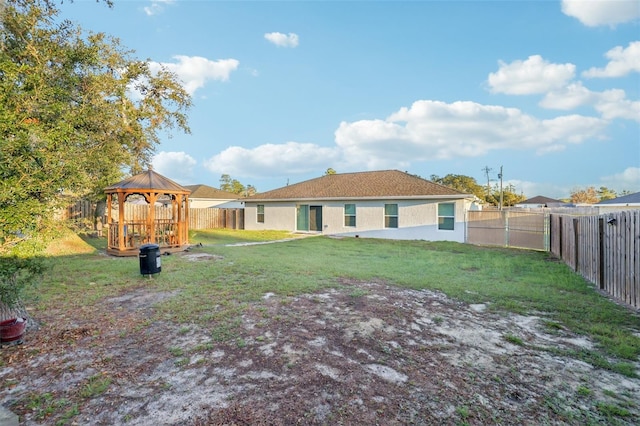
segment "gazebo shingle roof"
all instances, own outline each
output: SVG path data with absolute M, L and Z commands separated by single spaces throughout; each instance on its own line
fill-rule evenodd
M 164 190 L 173 193 L 184 193 L 188 194 L 190 191 L 186 188 L 152 170 L 149 170 L 123 180 L 105 188 L 104 192 L 120 192 L 120 190 L 126 190 L 128 191 L 136 189 L 145 190 L 143 189 Z
M 367 199 L 382 198 L 412 198 L 428 196 L 450 196 L 459 198 L 470 195 L 407 173 L 396 170 L 377 171 L 348 173 L 327 175 L 269 191 L 245 198 L 249 201 L 275 200 L 312 199 L 352 199 L 363 198 Z

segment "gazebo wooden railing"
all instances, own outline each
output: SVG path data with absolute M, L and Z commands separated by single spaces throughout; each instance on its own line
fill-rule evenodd
M 186 240 L 184 235 L 182 239 L 178 238 L 179 234 L 183 233 L 177 223 L 173 223 L 170 219 L 156 219 L 154 229 L 155 237 L 151 239 L 151 228 L 146 221 L 125 221 L 123 230 L 124 244 L 125 249 L 138 249 L 142 244 L 154 243 L 164 248 L 181 248 L 179 241 Z M 114 222 L 109 224 L 109 247 L 119 247 L 119 222 Z

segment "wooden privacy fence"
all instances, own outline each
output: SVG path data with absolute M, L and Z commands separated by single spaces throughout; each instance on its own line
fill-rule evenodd
M 238 208 L 197 208 L 189 210 L 189 229 L 197 230 L 208 229 L 244 229 L 244 209 Z
M 640 308 L 640 210 L 628 210 L 630 211 L 612 212 L 604 215 L 592 216 L 551 215 L 551 252 L 561 259 L 578 273 L 614 298 L 636 308 Z
M 60 218 L 64 220 L 80 221 L 85 220 L 89 220 L 93 221 L 95 217 L 96 213 L 97 203 L 93 203 L 87 200 L 82 200 L 76 202 L 65 209 L 59 212 Z
M 212 229 L 244 229 L 244 209 L 216 208 L 191 208 L 189 211 L 189 229 L 193 230 Z M 147 214 L 147 206 L 125 203 L 125 216 L 145 219 Z M 159 219 L 170 219 L 172 212 L 170 207 L 155 206 L 155 217 Z
M 191 208 L 189 211 L 189 229 L 197 230 L 208 229 L 244 229 L 244 209 L 214 208 Z M 84 222 L 93 224 L 96 213 L 97 204 L 86 200 L 81 200 L 68 207 L 60 213 L 60 218 L 64 220 L 70 220 L 74 222 Z M 138 218 L 142 220 L 146 219 L 147 213 L 147 206 L 141 204 L 125 203 L 125 216 Z M 172 214 L 171 207 L 156 206 L 154 214 L 156 219 L 170 219 Z M 100 215 L 97 218 L 96 228 L 102 231 L 102 226 L 107 224 L 104 216 Z M 112 217 L 117 217 L 117 211 Z

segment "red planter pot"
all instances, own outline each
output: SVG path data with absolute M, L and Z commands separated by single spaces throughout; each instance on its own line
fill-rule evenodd
M 7 343 L 19 341 L 21 340 L 24 334 L 26 327 L 26 319 L 22 318 L 14 318 L 0 322 L 0 343 Z

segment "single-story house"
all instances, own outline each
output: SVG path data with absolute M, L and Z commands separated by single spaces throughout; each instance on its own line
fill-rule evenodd
M 388 170 L 327 175 L 244 198 L 245 210 L 245 230 L 285 230 L 295 232 L 307 232 L 331 235 L 412 240 L 441 240 L 465 242 L 465 212 L 470 209 L 480 209 L 476 197 L 401 171 Z
M 190 208 L 209 208 L 213 207 L 222 208 L 241 208 L 242 204 L 237 200 L 241 197 L 237 194 L 217 189 L 207 185 L 200 184 L 196 185 L 188 185 L 184 187 L 191 191 L 190 198 Z
M 640 192 L 625 195 L 612 199 L 601 201 L 594 206 L 598 207 L 600 213 L 605 213 L 611 211 L 617 211 L 633 209 L 640 209 Z
M 571 204 L 558 200 L 543 196 L 538 195 L 532 198 L 523 201 L 514 205 L 518 208 L 539 208 L 562 207 L 568 207 L 572 206 Z

